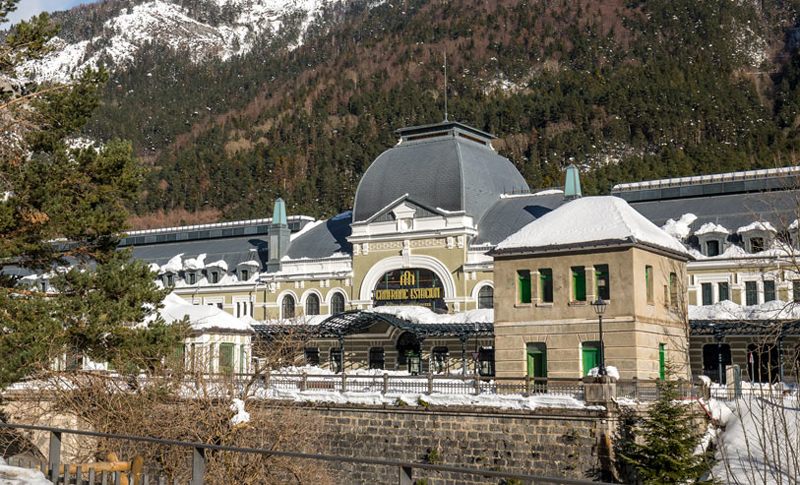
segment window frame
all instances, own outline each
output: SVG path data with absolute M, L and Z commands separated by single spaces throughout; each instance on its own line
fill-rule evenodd
M 704 306 L 709 306 L 714 304 L 713 291 L 713 287 L 711 282 L 704 282 L 700 284 L 701 288 L 701 304 Z
M 730 300 L 730 284 L 726 281 L 717 283 L 718 295 L 717 301 Z M 724 287 L 724 292 L 723 290 Z M 724 299 L 723 297 L 724 294 Z
M 775 280 L 765 280 L 763 283 L 764 298 L 763 302 L 773 301 L 777 299 L 777 286 Z
M 479 290 L 477 296 L 477 309 L 492 309 L 494 308 L 493 304 L 494 300 L 493 298 L 494 288 L 490 285 L 487 284 L 482 286 Z M 488 291 L 489 295 L 484 294 Z
M 757 281 L 745 281 L 745 306 L 751 306 L 758 305 L 758 285 Z M 753 298 L 751 300 L 751 294 Z
M 517 270 L 517 304 L 529 304 L 532 302 L 531 285 L 531 274 L 530 270 Z
M 586 283 L 586 266 L 572 266 L 570 270 L 572 282 L 571 286 L 572 292 L 572 302 L 584 302 L 587 300 Z
M 346 300 L 344 295 L 340 291 L 335 291 L 331 296 L 331 300 L 329 306 L 329 314 L 334 315 L 341 313 L 345 311 Z M 341 310 L 339 310 L 335 307 L 338 305 L 337 301 L 341 301 Z
M 384 347 L 380 346 L 369 347 L 368 356 L 368 369 L 383 370 L 385 369 L 385 351 Z
M 649 265 L 645 265 L 645 274 L 646 294 L 647 304 L 654 304 L 654 282 L 653 267 Z
M 290 294 L 287 294 L 282 297 L 281 302 L 281 319 L 290 319 L 295 318 L 296 312 L 296 300 L 294 296 Z M 290 312 L 288 307 L 287 302 L 291 302 Z
M 539 292 L 540 302 L 545 303 L 554 303 L 554 287 L 553 270 L 550 268 L 539 268 L 540 287 Z
M 596 297 L 605 301 L 610 301 L 610 268 L 608 264 L 594 265 L 595 277 L 595 293 Z M 601 279 L 605 279 L 605 285 L 602 287 L 600 283 Z M 604 289 L 604 293 L 602 295 L 600 291 Z
M 304 311 L 306 316 L 313 316 L 320 315 L 321 307 L 321 301 L 319 297 L 316 293 L 309 293 L 306 298 Z

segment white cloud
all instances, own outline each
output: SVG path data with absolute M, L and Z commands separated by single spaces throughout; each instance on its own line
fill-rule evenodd
M 18 3 L 16 11 L 12 12 L 8 17 L 9 23 L 1 24 L 0 28 L 6 28 L 11 24 L 15 23 L 21 20 L 25 20 L 44 11 L 50 12 L 70 9 L 74 6 L 86 3 L 90 3 L 94 0 L 23 0 Z

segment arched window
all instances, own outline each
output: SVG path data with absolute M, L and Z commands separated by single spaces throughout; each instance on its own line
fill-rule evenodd
M 320 300 L 316 294 L 310 294 L 306 300 L 306 312 L 305 310 L 306 315 L 319 315 L 320 311 Z
M 482 287 L 479 291 L 478 296 L 478 309 L 493 309 L 493 287 L 487 285 Z
M 345 308 L 345 301 L 344 297 L 341 293 L 337 292 L 332 296 L 330 306 L 330 314 L 335 315 L 344 312 Z
M 291 295 L 287 295 L 283 298 L 282 305 L 282 318 L 287 319 L 294 318 L 295 314 L 295 303 L 294 299 Z

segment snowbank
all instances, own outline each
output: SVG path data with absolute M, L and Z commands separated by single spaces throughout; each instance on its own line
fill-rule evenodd
M 248 322 L 236 317 L 215 306 L 209 305 L 193 305 L 174 293 L 171 293 L 164 298 L 164 308 L 159 310 L 160 316 L 168 323 L 179 321 L 188 316 L 190 325 L 193 330 L 200 331 L 214 330 L 244 332 L 249 333 L 253 331 Z
M 7 465 L 3 458 L 0 456 L 0 485 L 53 485 L 41 471 L 16 467 Z
M 708 234 L 730 234 L 730 231 L 722 225 L 710 222 L 704 224 L 694 233 L 696 236 Z
M 757 221 L 745 226 L 743 226 L 738 228 L 736 232 L 740 234 L 756 230 L 760 231 L 773 232 L 773 233 L 777 232 L 775 228 L 768 222 L 763 222 Z

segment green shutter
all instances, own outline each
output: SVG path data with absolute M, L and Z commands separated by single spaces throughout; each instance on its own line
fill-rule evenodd
M 659 375 L 661 380 L 665 380 L 665 376 L 666 344 L 661 343 L 663 344 L 659 344 Z
M 586 301 L 586 288 L 585 267 L 572 267 L 573 291 L 573 297 L 575 301 Z
M 531 284 L 530 271 L 526 270 L 519 270 L 518 273 L 519 302 L 522 303 L 531 303 Z
M 599 342 L 583 342 L 582 348 L 583 375 L 587 375 L 592 368 L 599 366 Z
M 219 372 L 229 373 L 233 371 L 234 357 L 234 344 L 228 343 L 224 343 L 219 345 Z

